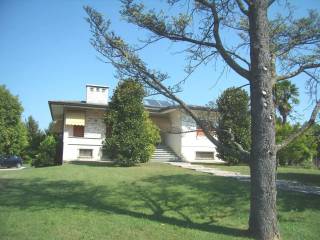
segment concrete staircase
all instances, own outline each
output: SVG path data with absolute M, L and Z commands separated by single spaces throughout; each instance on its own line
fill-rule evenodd
M 162 144 L 157 146 L 155 151 L 151 158 L 150 162 L 165 162 L 176 161 L 180 161 L 180 158 L 167 146 Z

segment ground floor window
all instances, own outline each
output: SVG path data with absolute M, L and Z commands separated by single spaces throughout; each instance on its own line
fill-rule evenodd
M 79 149 L 79 157 L 82 158 L 92 158 L 93 154 L 93 150 L 91 149 Z
M 196 152 L 196 159 L 210 159 L 210 160 L 214 159 L 214 152 Z

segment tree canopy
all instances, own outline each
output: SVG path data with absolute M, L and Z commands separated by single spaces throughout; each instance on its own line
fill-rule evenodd
M 299 91 L 295 84 L 294 84 L 287 80 L 285 80 L 275 84 L 274 89 L 274 100 L 276 109 L 279 113 L 281 116 L 283 125 L 287 123 L 287 119 L 292 113 L 294 105 L 298 104 L 299 102 Z
M 25 147 L 27 146 L 28 142 L 26 129 L 21 120 L 21 115 L 23 111 L 23 108 L 20 103 L 18 97 L 12 95 L 9 91 L 4 85 L 0 85 L 0 146 L 0 154 L 11 155 L 20 155 Z

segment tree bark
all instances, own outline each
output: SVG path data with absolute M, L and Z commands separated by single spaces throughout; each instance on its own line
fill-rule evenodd
M 252 134 L 252 141 L 250 158 L 251 188 L 249 231 L 256 239 L 263 240 L 280 239 L 278 228 L 276 205 L 276 156 L 275 133 L 275 124 L 274 107 L 272 95 L 272 90 L 274 82 L 272 78 L 270 49 L 269 40 L 267 10 L 269 1 L 265 0 L 258 0 L 252 2 L 249 8 L 249 31 L 251 44 L 250 49 L 251 66 L 250 77 L 251 112 L 252 124 L 251 128 Z

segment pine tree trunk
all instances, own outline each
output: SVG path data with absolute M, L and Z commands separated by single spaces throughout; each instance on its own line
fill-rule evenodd
M 256 239 L 263 240 L 279 239 L 276 206 L 276 160 L 275 137 L 275 127 L 274 106 L 272 96 L 273 81 L 271 75 L 271 61 L 269 47 L 268 20 L 267 16 L 268 0 L 256 0 L 250 7 L 249 11 L 250 39 L 251 43 L 250 50 L 251 65 L 250 88 L 251 95 L 252 139 L 250 164 L 251 178 L 251 203 L 249 225 L 249 230 Z

